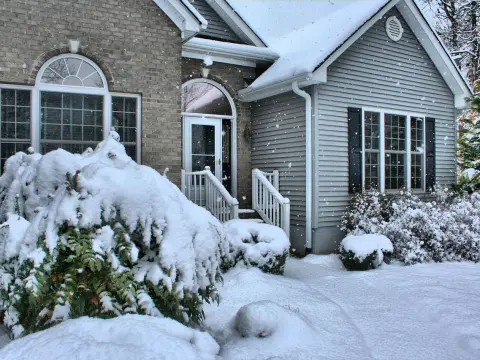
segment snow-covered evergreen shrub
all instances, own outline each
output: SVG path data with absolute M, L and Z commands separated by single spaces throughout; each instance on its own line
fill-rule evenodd
M 231 220 L 224 224 L 227 241 L 222 252 L 222 270 L 226 271 L 242 261 L 247 267 L 259 267 L 263 272 L 275 274 L 283 274 L 286 260 L 290 245 L 289 239 L 283 230 L 275 226 L 256 222 L 249 220 Z
M 15 337 L 48 327 L 69 318 L 75 318 L 86 315 L 94 317 L 112 317 L 128 313 L 170 317 L 185 323 L 197 323 L 203 320 L 202 301 L 218 301 L 215 285 L 220 276 L 220 244 L 225 242 L 222 224 L 209 213 L 188 201 L 176 186 L 151 168 L 138 165 L 126 155 L 124 147 L 112 137 L 97 146 L 96 150 L 76 156 L 60 149 L 44 155 L 19 153 L 7 160 L 4 173 L 0 179 L 0 275 L 0 312 L 5 314 L 4 321 Z
M 355 234 L 376 233 L 383 222 L 388 221 L 392 211 L 391 206 L 392 201 L 391 197 L 381 193 L 376 189 L 370 189 L 360 193 L 355 193 L 352 197 L 346 212 L 343 214 L 341 222 L 341 230 L 350 233 Z
M 380 222 L 378 218 L 372 217 L 371 225 L 368 224 L 369 219 L 363 215 L 364 208 L 349 208 L 350 214 L 346 214 L 343 218 L 356 219 L 349 228 L 343 228 L 352 234 L 373 233 L 386 235 L 394 244 L 394 252 L 393 256 L 407 264 L 412 264 L 431 261 L 459 261 L 463 260 L 480 261 L 480 211 L 479 192 L 471 195 L 458 195 L 446 188 L 437 185 L 432 193 L 425 199 L 421 199 L 416 195 L 403 191 L 393 197 L 390 204 L 391 210 L 389 217 L 384 219 Z M 367 203 L 378 204 L 377 194 L 366 194 L 374 199 L 367 199 Z M 370 214 L 374 213 L 369 209 Z
M 393 252 L 393 247 L 391 241 L 383 235 L 371 234 L 366 234 L 362 235 L 349 235 L 342 240 L 339 251 L 340 251 L 340 258 L 346 269 L 356 271 L 363 271 L 377 268 L 383 263 L 385 258 L 390 258 Z

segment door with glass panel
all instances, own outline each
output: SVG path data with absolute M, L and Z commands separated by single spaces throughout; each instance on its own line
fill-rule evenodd
M 187 172 L 204 170 L 207 165 L 213 173 L 220 181 L 222 173 L 222 148 L 221 125 L 221 120 L 187 116 L 184 117 L 185 125 L 184 141 L 185 149 L 185 167 Z

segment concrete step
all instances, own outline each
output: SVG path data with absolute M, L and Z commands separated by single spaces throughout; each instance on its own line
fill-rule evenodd
M 239 218 L 242 219 L 247 219 L 256 221 L 261 222 L 259 221 L 263 222 L 263 221 L 260 216 L 255 210 L 251 209 L 239 209 L 238 214 L 239 212 Z

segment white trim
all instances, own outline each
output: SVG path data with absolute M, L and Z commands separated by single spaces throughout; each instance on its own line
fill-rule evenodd
M 406 120 L 405 128 L 406 133 L 405 142 L 405 169 L 404 176 L 406 177 L 405 182 L 407 189 L 411 189 L 411 135 L 410 131 L 411 123 L 411 118 L 423 118 L 423 141 L 424 145 L 422 169 L 422 189 L 413 189 L 413 191 L 425 191 L 426 163 L 425 157 L 426 155 L 426 140 L 425 125 L 427 116 L 423 114 L 401 111 L 390 109 L 371 107 L 362 107 L 362 122 L 362 188 L 365 189 L 365 125 L 364 121 L 366 112 L 378 113 L 379 115 L 380 136 L 379 140 L 379 165 L 380 177 L 379 181 L 380 185 L 380 192 L 385 192 L 385 118 L 385 114 L 405 116 Z
M 182 40 L 186 40 L 192 37 L 200 31 L 206 28 L 208 24 L 207 20 L 190 4 L 186 1 L 180 0 L 153 0 L 181 31 Z
M 182 89 L 186 86 L 193 83 L 207 83 L 219 89 L 226 97 L 232 109 L 232 116 L 222 116 L 218 117 L 214 115 L 187 113 L 182 112 L 182 116 L 210 117 L 213 118 L 231 120 L 231 175 L 232 179 L 231 183 L 232 189 L 232 195 L 235 199 L 237 196 L 238 163 L 237 154 L 237 113 L 235 103 L 232 96 L 230 94 L 222 85 L 210 79 L 204 78 L 196 78 L 187 81 L 182 84 Z M 183 130 L 185 135 L 185 121 L 183 121 Z M 184 150 L 183 163 L 185 167 L 185 152 Z M 185 143 L 184 139 L 181 140 Z
M 225 0 L 207 0 L 207 2 L 212 8 L 227 24 L 243 41 L 247 42 L 259 47 L 265 47 L 265 43 L 261 39 L 250 27 L 232 8 Z
M 229 43 L 214 40 L 199 38 L 193 38 L 182 45 L 182 57 L 199 59 L 203 60 L 207 56 L 211 57 L 214 62 L 226 63 L 231 64 L 250 67 L 255 67 L 257 62 L 273 62 L 279 58 L 278 54 L 266 48 L 259 48 L 249 45 Z
M 91 60 L 83 56 L 75 54 L 69 53 L 66 53 L 53 57 L 47 60 L 41 67 L 37 74 L 35 83 L 37 87 L 42 90 L 49 91 L 60 91 L 57 89 L 61 89 L 62 92 L 80 93 L 99 94 L 103 94 L 108 92 L 108 82 L 103 72 L 98 65 Z M 41 82 L 44 73 L 51 64 L 58 60 L 63 59 L 65 60 L 67 58 L 74 58 L 82 61 L 88 64 L 93 67 L 95 71 L 99 74 L 102 80 L 104 86 L 101 88 L 96 87 L 76 86 L 61 85 L 44 83 Z M 93 75 L 95 72 L 89 75 L 89 76 Z

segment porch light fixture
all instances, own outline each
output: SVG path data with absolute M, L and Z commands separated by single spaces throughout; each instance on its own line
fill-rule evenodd
M 210 56 L 206 56 L 203 60 L 201 68 L 203 78 L 208 78 L 211 68 L 213 64 L 213 60 Z
M 78 53 L 80 45 L 80 41 L 78 40 L 69 40 L 69 48 L 70 52 L 74 54 Z

